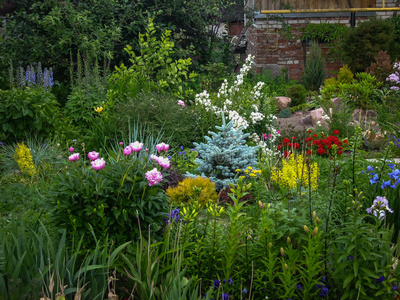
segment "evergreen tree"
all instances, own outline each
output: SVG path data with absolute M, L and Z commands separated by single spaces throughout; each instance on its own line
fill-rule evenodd
M 310 48 L 309 53 L 307 56 L 305 66 L 304 68 L 303 81 L 306 88 L 313 91 L 317 91 L 323 83 L 325 79 L 326 73 L 326 64 L 320 47 L 317 42 L 313 42 Z
M 243 170 L 249 166 L 253 167 L 257 165 L 256 155 L 258 148 L 246 145 L 246 138 L 250 135 L 242 133 L 243 127 L 236 128 L 235 130 L 233 120 L 226 124 L 224 115 L 222 113 L 222 126 L 215 126 L 219 133 L 210 132 L 211 137 L 205 136 L 207 143 L 194 143 L 199 156 L 195 161 L 199 166 L 196 171 L 200 173 L 202 177 L 207 177 L 215 183 L 217 190 L 221 189 L 236 181 L 235 176 L 238 169 Z M 195 175 L 188 173 L 186 176 L 195 177 Z

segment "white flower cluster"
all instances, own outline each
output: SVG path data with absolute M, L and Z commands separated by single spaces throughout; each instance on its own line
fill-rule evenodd
M 228 113 L 228 118 L 234 122 L 234 128 L 238 128 L 242 126 L 243 126 L 244 129 L 248 128 L 249 126 L 248 122 L 235 111 L 233 110 L 229 110 Z
M 251 69 L 252 64 L 254 64 L 254 56 L 250 55 L 248 55 L 248 56 L 245 61 L 245 62 L 240 70 L 239 74 L 237 75 L 235 80 L 232 86 L 231 86 L 228 91 L 230 95 L 236 92 L 239 92 L 240 89 L 239 88 L 243 83 L 244 76 L 248 75 L 247 74 Z
M 253 99 L 257 99 L 261 97 L 261 90 L 264 85 L 264 82 L 260 82 L 262 81 L 259 82 L 254 86 L 252 91 L 251 94 L 251 95 Z
M 217 109 L 216 107 L 212 105 L 211 100 L 207 91 L 205 89 L 202 93 L 196 94 L 195 99 L 196 106 L 197 105 L 203 105 L 207 112 L 211 110 L 215 112 Z
M 265 118 L 264 114 L 257 112 L 253 112 L 255 111 L 251 112 L 250 117 L 250 121 L 251 119 L 252 124 L 256 124 L 257 122 L 261 121 Z
M 224 79 L 224 81 L 221 86 L 217 94 L 217 97 L 220 98 L 222 96 L 227 95 L 227 91 L 228 83 L 227 79 Z
M 325 113 L 322 115 L 322 119 L 326 121 L 330 121 L 330 117 L 326 114 Z

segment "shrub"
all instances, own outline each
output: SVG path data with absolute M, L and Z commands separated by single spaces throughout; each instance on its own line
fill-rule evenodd
M 340 69 L 338 75 L 338 83 L 351 83 L 354 77 L 354 75 L 347 65 L 345 65 L 341 68 Z
M 356 27 L 349 30 L 344 34 L 339 47 L 343 62 L 349 65 L 350 69 L 354 72 L 363 72 L 370 64 L 381 50 L 386 50 L 391 57 L 395 57 L 397 50 L 394 41 L 395 37 L 394 32 L 394 25 L 384 20 L 376 18 L 373 18 L 368 21 L 362 22 Z
M 197 200 L 199 204 L 203 206 L 207 205 L 210 201 L 214 202 L 219 198 L 215 190 L 215 184 L 207 178 L 204 178 L 199 176 L 195 178 L 187 178 L 180 182 L 177 187 L 171 188 L 171 187 L 166 190 L 166 193 L 170 198 L 173 203 L 186 205 L 184 204 L 190 203 Z
M 326 67 L 325 60 L 322 53 L 321 49 L 317 43 L 313 42 L 310 48 L 309 53 L 306 58 L 303 76 L 303 81 L 306 88 L 310 90 L 315 91 L 319 89 L 325 79 L 326 73 Z
M 286 108 L 281 111 L 279 113 L 278 117 L 281 118 L 289 118 L 291 116 L 291 112 L 290 108 Z
M 89 235 L 92 227 L 97 237 L 103 237 L 107 235 L 112 239 L 119 242 L 137 238 L 139 233 L 138 224 L 138 217 L 143 229 L 151 225 L 153 232 L 157 233 L 162 227 L 162 218 L 168 211 L 168 200 L 159 185 L 152 181 L 147 171 L 153 168 L 153 160 L 136 158 L 137 152 L 128 156 L 124 156 L 115 161 L 108 163 L 99 170 L 89 167 L 85 163 L 81 164 L 78 157 L 78 161 L 72 161 L 70 166 L 57 176 L 48 201 L 51 208 L 53 220 L 58 227 L 64 228 L 75 237 L 87 234 L 87 240 L 91 241 Z M 97 164 L 92 161 L 92 166 Z M 97 158 L 96 162 L 102 162 Z
M 58 105 L 55 96 L 48 92 L 43 88 L 35 88 L 17 89 L 15 88 L 10 90 L 0 90 L 0 126 L 5 135 L 1 138 L 8 140 L 23 139 L 27 133 L 33 133 L 39 138 L 46 138 L 54 132 L 55 126 L 59 114 Z
M 203 144 L 194 143 L 199 156 L 195 161 L 199 166 L 196 171 L 201 174 L 202 177 L 209 177 L 209 179 L 216 183 L 217 190 L 220 190 L 232 183 L 236 182 L 236 170 L 240 169 L 244 169 L 250 166 L 254 167 L 257 163 L 256 158 L 256 153 L 259 147 L 251 147 L 246 144 L 246 139 L 250 134 L 243 134 L 241 126 L 235 130 L 233 120 L 226 124 L 224 115 L 222 113 L 222 126 L 215 126 L 219 131 L 218 133 L 210 132 L 212 137 L 205 136 L 207 143 Z M 191 177 L 197 177 L 189 173 L 186 174 Z
M 306 99 L 307 91 L 305 87 L 303 85 L 299 84 L 294 84 L 296 85 L 289 86 L 286 91 L 284 95 L 292 99 L 290 106 L 297 106 L 306 103 Z
M 393 65 L 391 62 L 390 56 L 387 53 L 387 51 L 382 51 L 381 49 L 375 58 L 375 62 L 372 62 L 370 66 L 366 69 L 366 73 L 368 73 L 376 77 L 376 79 L 380 81 L 381 82 L 385 82 L 387 77 L 392 73 L 393 69 Z

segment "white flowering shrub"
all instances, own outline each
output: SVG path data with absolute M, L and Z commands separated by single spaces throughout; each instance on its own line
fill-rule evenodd
M 210 93 L 205 90 L 195 96 L 195 103 L 198 108 L 205 111 L 205 113 L 211 113 L 218 116 L 223 112 L 233 123 L 235 128 L 242 127 L 246 133 L 251 134 L 252 142 L 262 146 L 263 149 L 268 149 L 265 139 L 269 139 L 268 144 L 274 141 L 279 134 L 274 125 L 274 121 L 276 118 L 273 114 L 275 107 L 274 99 L 266 92 L 267 88 L 263 82 L 259 82 L 253 86 L 245 82 L 245 78 L 251 69 L 252 64 L 254 64 L 254 56 L 249 55 L 239 72 L 231 83 L 226 78 L 219 89 L 216 93 Z

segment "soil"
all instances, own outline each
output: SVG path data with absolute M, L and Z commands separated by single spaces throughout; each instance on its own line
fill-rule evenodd
M 310 115 L 310 112 L 306 111 L 300 111 L 291 115 L 291 117 L 287 118 L 278 118 L 277 120 L 278 130 L 284 130 L 290 128 L 296 131 L 303 131 L 309 128 L 313 128 L 316 129 L 311 125 L 313 124 L 308 124 L 304 125 L 300 123 L 300 120 L 308 115 Z

